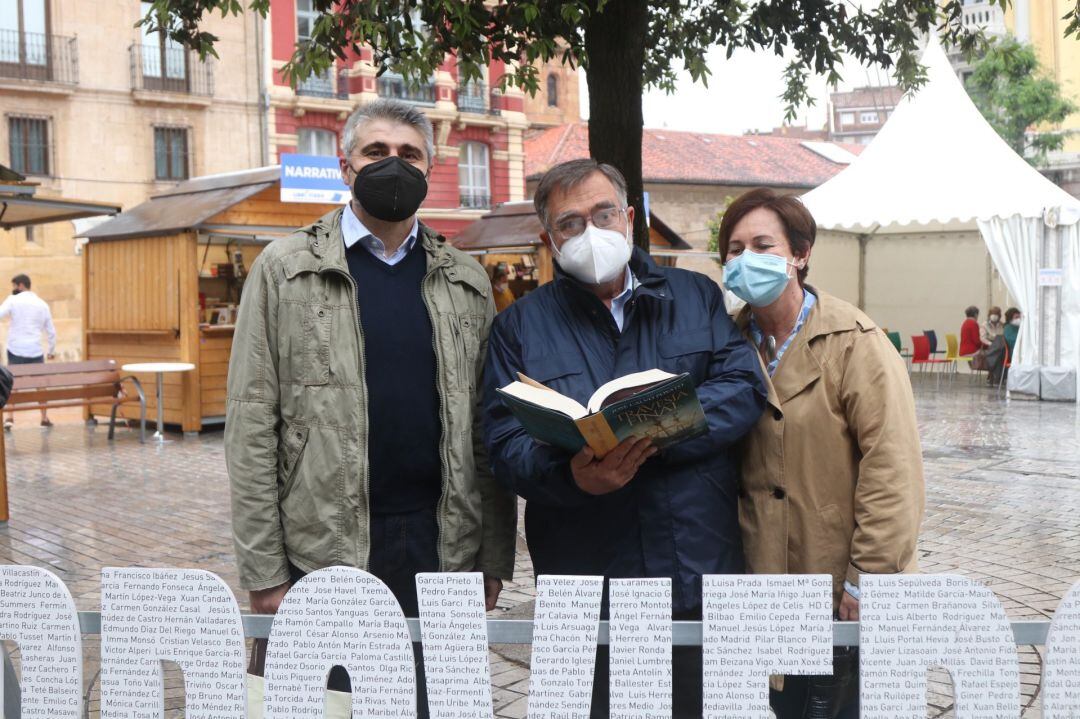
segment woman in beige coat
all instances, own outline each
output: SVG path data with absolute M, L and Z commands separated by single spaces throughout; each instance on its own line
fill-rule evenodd
M 725 259 L 725 287 L 747 303 L 735 321 L 757 349 L 768 380 L 768 406 L 757 426 L 746 438 L 740 499 L 740 522 L 749 573 L 831 574 L 835 617 L 844 620 L 859 619 L 859 580 L 863 574 L 891 574 L 916 570 L 916 541 L 924 507 L 924 479 L 912 391 L 904 363 L 886 336 L 862 311 L 805 283 L 816 232 L 814 220 L 800 201 L 762 188 L 741 195 L 726 209 L 719 232 L 720 253 Z M 835 677 L 786 677 L 783 691 L 773 692 L 772 703 L 778 718 L 858 716 L 857 657 L 838 651 Z

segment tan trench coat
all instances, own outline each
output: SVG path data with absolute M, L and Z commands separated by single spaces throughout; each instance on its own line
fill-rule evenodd
M 768 407 L 759 422 L 746 438 L 740 494 L 740 522 L 749 573 L 831 574 L 835 610 L 838 606 L 845 579 L 858 587 L 860 575 L 911 572 L 917 569 L 916 541 L 924 509 L 924 476 L 911 385 L 902 359 L 881 330 L 860 310 L 827 294 L 808 287 L 819 299 L 768 384 Z M 745 334 L 750 316 L 746 307 L 735 320 Z

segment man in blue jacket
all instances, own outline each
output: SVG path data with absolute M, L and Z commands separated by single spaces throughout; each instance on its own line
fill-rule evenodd
M 616 168 L 590 160 L 575 160 L 552 167 L 537 187 L 534 204 L 545 231 L 540 237 L 551 249 L 556 262 L 555 280 L 527 295 L 496 317 L 490 337 L 484 388 L 485 441 L 497 479 L 526 499 L 525 525 L 528 545 L 536 573 L 671 578 L 674 619 L 700 619 L 702 575 L 742 573 L 743 557 L 737 516 L 738 458 L 734 445 L 758 421 L 767 400 L 758 360 L 727 314 L 719 287 L 703 274 L 657 266 L 646 253 L 631 247 L 634 208 L 627 206 L 625 181 Z M 600 460 L 587 447 L 576 455 L 533 441 L 494 391 L 516 379 L 518 371 L 584 404 L 598 386 L 623 375 L 655 368 L 692 375 L 708 422 L 708 433 L 658 452 L 647 440 L 628 440 Z M 701 716 L 701 653 L 675 650 L 674 716 Z M 608 716 L 606 651 L 599 653 L 591 716 Z

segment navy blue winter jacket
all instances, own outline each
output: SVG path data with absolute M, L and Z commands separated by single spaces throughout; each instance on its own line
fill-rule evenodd
M 624 330 L 620 333 L 609 311 L 592 292 L 556 268 L 556 278 L 510 306 L 495 318 L 490 337 L 484 383 L 484 438 L 496 478 L 526 500 L 525 528 L 528 545 L 536 573 L 672 578 L 673 610 L 676 614 L 701 611 L 701 575 L 741 573 L 744 566 L 737 512 L 739 460 L 735 443 L 756 424 L 767 400 L 757 358 L 726 313 L 720 288 L 703 274 L 657 266 L 647 254 L 635 249 L 629 266 L 640 283 L 626 307 Z M 518 371 L 584 404 L 599 385 L 626 374 L 655 368 L 692 375 L 708 421 L 709 433 L 669 448 L 648 461 L 623 489 L 598 497 L 579 490 L 570 474 L 570 453 L 532 440 L 494 391 L 515 379 Z

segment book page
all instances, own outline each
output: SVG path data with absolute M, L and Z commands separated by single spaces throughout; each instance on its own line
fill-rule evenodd
M 629 374 L 606 383 L 596 390 L 589 400 L 587 408 L 589 414 L 600 410 L 609 396 L 621 390 L 640 387 L 644 388 L 679 376 L 657 369 Z
M 1080 716 L 1080 692 L 1075 691 L 1080 685 L 1080 584 L 1074 584 L 1055 611 L 1046 642 L 1043 675 L 1042 706 L 1044 719 L 1061 719 Z
M 575 420 L 587 415 L 589 410 L 574 400 L 548 388 L 543 388 L 515 381 L 501 388 L 502 391 L 526 402 L 560 412 Z
M 672 713 L 672 655 L 671 582 L 670 578 L 634 579 L 614 579 L 610 579 L 609 667 L 610 678 L 609 719 L 652 719 L 656 717 L 670 717 Z

